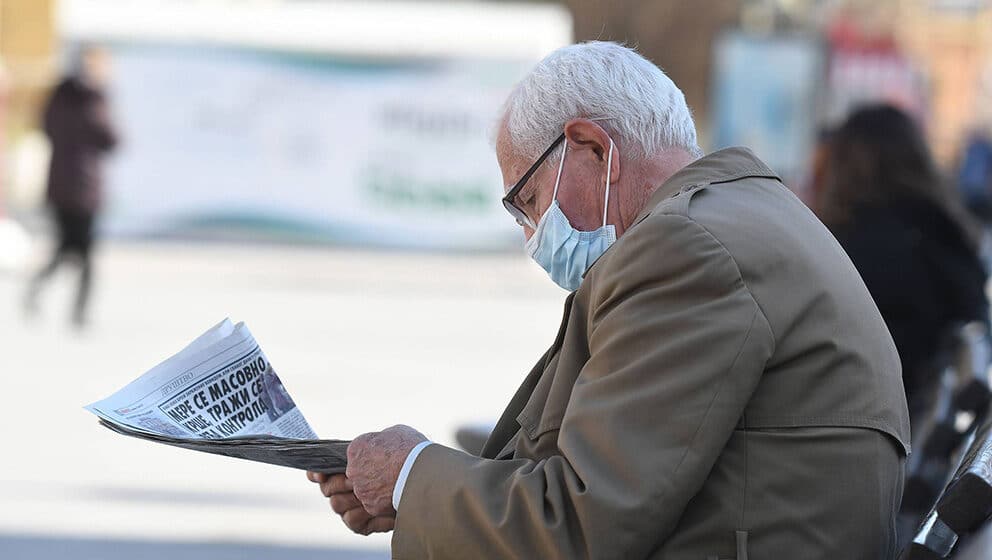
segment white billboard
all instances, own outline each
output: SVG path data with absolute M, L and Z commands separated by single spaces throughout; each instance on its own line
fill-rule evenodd
M 303 48 L 290 27 L 302 25 L 300 16 L 284 20 L 277 35 L 266 25 L 262 39 L 252 40 L 245 28 L 213 32 L 196 18 L 195 33 L 135 32 L 135 25 L 118 28 L 87 11 L 71 34 L 108 43 L 114 57 L 113 107 L 124 141 L 110 168 L 106 227 L 113 233 L 128 235 L 195 234 L 206 232 L 237 232 L 337 242 L 425 248 L 497 249 L 521 246 L 521 232 L 499 203 L 504 187 L 488 138 L 501 102 L 517 79 L 551 46 L 546 38 L 526 51 L 518 44 L 501 57 L 492 30 L 450 52 L 446 47 L 424 43 L 415 56 L 404 56 L 395 49 L 410 42 L 397 37 L 369 43 L 367 53 L 320 42 L 321 48 Z M 344 4 L 331 2 L 305 18 L 324 17 L 341 27 L 340 13 L 328 8 Z M 471 34 L 465 14 L 440 19 L 464 27 L 458 32 Z M 429 17 L 433 5 L 406 3 L 404 8 Z M 410 21 L 408 34 L 434 35 Z M 183 18 L 174 14 L 162 18 L 181 28 Z M 559 21 L 551 35 L 566 40 Z M 371 25 L 352 13 L 357 26 Z M 289 41 L 284 46 L 275 43 L 280 36 Z M 287 16 L 282 7 L 272 13 Z

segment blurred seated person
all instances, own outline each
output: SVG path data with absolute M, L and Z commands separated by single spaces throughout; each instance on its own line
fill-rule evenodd
M 904 381 L 911 418 L 926 410 L 938 379 L 942 339 L 956 323 L 976 320 L 988 324 L 989 306 L 985 291 L 987 275 L 978 256 L 978 237 L 953 190 L 943 181 L 919 128 L 908 115 L 891 106 L 879 105 L 855 110 L 842 125 L 822 140 L 817 160 L 823 167 L 814 171 L 814 210 L 847 252 L 865 282 L 891 332 L 902 362 Z

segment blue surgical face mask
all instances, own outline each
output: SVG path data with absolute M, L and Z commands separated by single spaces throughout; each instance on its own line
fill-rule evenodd
M 588 267 L 606 251 L 616 240 L 615 226 L 606 224 L 610 184 L 610 174 L 614 145 L 611 138 L 607 164 L 606 185 L 603 218 L 603 226 L 593 231 L 585 232 L 576 230 L 570 223 L 558 204 L 557 194 L 562 172 L 567 143 L 564 147 L 554 187 L 553 200 L 547 211 L 543 214 L 534 233 L 527 242 L 525 247 L 530 256 L 546 271 L 554 282 L 566 290 L 573 291 L 578 288 Z

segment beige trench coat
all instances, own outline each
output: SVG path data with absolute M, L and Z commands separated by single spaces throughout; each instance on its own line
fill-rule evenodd
M 634 225 L 590 268 L 580 288 L 566 300 L 563 322 L 554 343 L 522 383 L 479 458 L 436 444 L 425 449 L 416 462 L 404 488 L 391 547 L 397 559 L 558 558 L 708 560 L 876 560 L 894 557 L 894 516 L 900 502 L 910 432 L 899 363 L 890 335 L 856 270 L 826 228 L 751 152 L 739 148 L 719 151 L 683 169 L 658 189 Z

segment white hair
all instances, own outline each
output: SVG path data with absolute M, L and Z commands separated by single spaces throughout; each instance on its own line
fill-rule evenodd
M 682 92 L 662 70 L 633 50 L 613 42 L 594 41 L 562 47 L 544 58 L 514 89 L 505 102 L 502 121 L 513 150 L 519 155 L 533 159 L 543 152 L 562 131 L 565 124 L 573 118 L 586 118 L 599 121 L 625 148 L 628 155 L 634 158 L 647 157 L 667 148 L 681 148 L 698 157 L 701 153 L 697 143 L 695 124 Z

